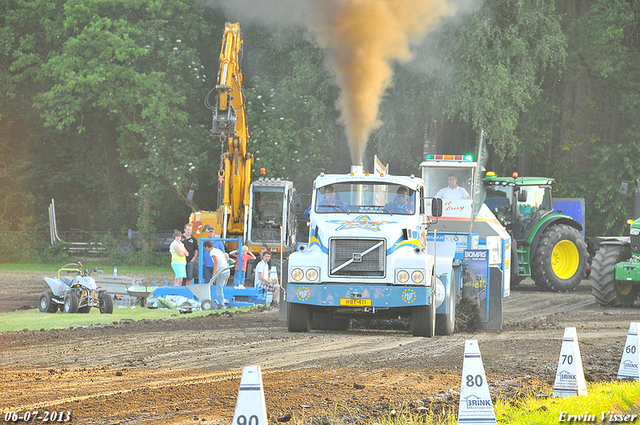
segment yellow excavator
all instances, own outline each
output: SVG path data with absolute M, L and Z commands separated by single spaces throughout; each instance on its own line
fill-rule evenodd
M 224 238 L 243 238 L 243 243 L 256 253 L 263 245 L 275 253 L 295 247 L 297 230 L 294 206 L 296 195 L 292 182 L 273 178 L 269 179 L 263 177 L 252 183 L 251 175 L 254 158 L 247 148 L 249 137 L 246 121 L 245 106 L 245 98 L 242 88 L 242 73 L 240 67 L 242 56 L 243 41 L 239 23 L 226 23 L 222 43 L 219 69 L 216 86 L 205 97 L 205 105 L 212 110 L 212 137 L 228 147 L 221 159 L 221 167 L 218 175 L 220 188 L 218 199 L 218 207 L 216 211 L 193 211 L 189 220 L 193 225 L 196 236 L 205 236 L 209 227 L 213 227 L 216 233 Z M 192 190 L 187 200 L 190 205 L 193 195 Z M 210 99 L 215 93 L 215 102 L 211 104 Z M 235 249 L 235 244 L 229 244 L 228 248 Z

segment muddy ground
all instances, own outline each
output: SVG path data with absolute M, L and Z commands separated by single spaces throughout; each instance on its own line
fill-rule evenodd
M 587 381 L 615 380 L 630 322 L 640 320 L 640 306 L 629 308 L 604 308 L 595 304 L 587 280 L 571 293 L 541 293 L 529 279 L 518 286 L 504 302 L 504 326 L 501 332 L 465 332 L 446 337 L 414 338 L 407 329 L 374 330 L 363 324 L 344 332 L 287 333 L 285 322 L 278 321 L 278 309 L 263 309 L 241 313 L 233 311 L 198 318 L 182 316 L 175 320 L 127 322 L 67 329 L 0 333 L 0 386 L 2 390 L 1 412 L 34 410 L 71 412 L 74 424 L 229 424 L 232 418 L 243 366 L 261 365 L 270 422 L 327 424 L 336 420 L 347 422 L 372 420 L 396 411 L 456 413 L 460 386 L 464 340 L 478 339 L 492 396 L 517 401 L 524 394 L 550 395 L 559 356 L 565 326 L 576 326 Z M 0 273 L 0 311 L 36 306 L 44 284 L 41 275 L 32 273 Z

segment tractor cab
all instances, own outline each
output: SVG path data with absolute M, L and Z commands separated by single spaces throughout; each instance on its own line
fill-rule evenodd
M 486 197 L 484 202 L 488 206 L 505 228 L 509 230 L 517 241 L 526 240 L 542 218 L 554 211 L 552 200 L 551 190 L 554 180 L 545 178 L 497 178 L 493 172 L 488 172 L 485 178 Z

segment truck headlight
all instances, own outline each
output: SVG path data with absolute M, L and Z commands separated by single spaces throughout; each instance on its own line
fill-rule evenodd
M 419 284 L 423 282 L 424 278 L 424 273 L 418 269 L 411 274 L 411 280 L 415 283 Z
M 399 270 L 397 273 L 396 277 L 399 282 L 403 284 L 407 282 L 409 279 L 409 274 L 407 271 L 403 270 Z
M 306 276 L 307 280 L 312 281 L 316 281 L 318 278 L 318 271 L 315 269 L 311 268 L 306 271 Z
M 291 271 L 291 275 L 292 279 L 296 281 L 300 281 L 304 276 L 304 272 L 299 268 L 296 268 Z

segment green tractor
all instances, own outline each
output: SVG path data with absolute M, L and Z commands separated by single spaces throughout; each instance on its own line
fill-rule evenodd
M 601 305 L 618 307 L 631 306 L 637 297 L 640 283 L 640 220 L 634 221 L 630 220 L 630 237 L 596 237 L 598 248 L 592 261 L 590 282 L 592 291 L 597 303 Z M 636 190 L 634 194 L 634 217 L 640 217 L 640 180 L 635 180 Z M 620 191 L 623 195 L 628 194 L 629 184 L 634 182 L 623 181 Z
M 512 246 L 511 283 L 513 287 L 527 277 L 531 277 L 537 286 L 546 290 L 563 292 L 572 290 L 579 285 L 585 274 L 589 259 L 586 242 L 580 232 L 583 228 L 582 224 L 560 210 L 555 213 L 551 191 L 554 179 L 535 177 L 518 177 L 516 172 L 512 177 L 498 177 L 492 172 L 487 172 L 483 181 L 486 191 L 485 203 L 511 235 L 513 241 Z

